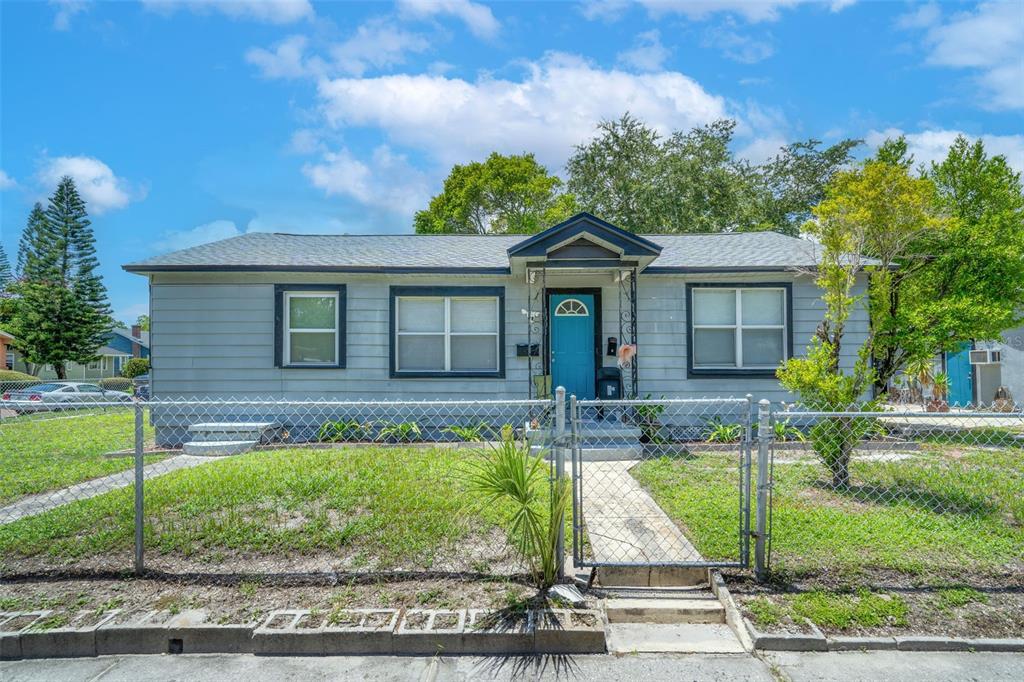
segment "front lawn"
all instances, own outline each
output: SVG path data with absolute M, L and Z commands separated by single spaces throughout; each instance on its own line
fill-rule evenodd
M 321 570 L 496 570 L 510 563 L 504 532 L 498 526 L 507 511 L 500 505 L 484 505 L 464 486 L 466 463 L 471 454 L 465 449 L 424 449 L 383 446 L 372 448 L 293 449 L 253 452 L 170 473 L 148 481 L 145 485 L 147 566 L 184 571 L 202 569 L 258 570 L 272 573 L 298 569 Z M 123 563 L 133 543 L 133 487 L 129 487 L 0 527 L 0 553 L 22 568 L 47 565 L 96 564 L 95 560 L 110 556 Z
M 887 460 L 884 454 L 859 455 L 852 464 L 852 485 L 846 490 L 832 489 L 824 469 L 806 450 L 803 456 L 791 456 L 780 448 L 775 456 L 771 537 L 772 567 L 798 575 L 837 569 L 847 573 L 892 569 L 905 574 L 983 572 L 1024 574 L 1024 453 L 1021 449 L 980 450 L 934 445 Z M 699 453 L 693 459 L 659 459 L 640 464 L 631 471 L 708 559 L 733 559 L 736 555 L 737 476 L 735 458 L 716 453 Z
M 134 446 L 134 410 L 127 408 L 105 411 L 96 410 L 31 414 L 0 420 L 0 500 L 0 505 L 26 495 L 59 489 L 90 479 L 125 470 L 133 465 L 133 457 L 107 457 L 108 453 L 130 451 Z M 152 441 L 152 428 L 146 427 L 146 439 Z M 147 457 L 147 462 L 156 461 L 156 457 Z

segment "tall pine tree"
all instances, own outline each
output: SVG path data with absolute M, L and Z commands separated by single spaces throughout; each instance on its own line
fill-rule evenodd
M 9 260 L 1 242 L 0 245 L 0 295 L 3 295 L 6 291 L 8 286 L 13 279 L 13 276 Z
M 12 287 L 19 296 L 12 330 L 17 339 L 16 346 L 30 363 L 52 365 L 58 378 L 65 379 L 67 362 L 88 363 L 96 358 L 96 350 L 104 343 L 112 325 L 110 309 L 102 279 L 95 271 L 98 266 L 94 237 L 84 202 L 79 195 L 71 178 L 65 176 L 61 181 L 41 216 L 38 205 L 34 208 L 21 243 L 19 256 L 20 280 Z

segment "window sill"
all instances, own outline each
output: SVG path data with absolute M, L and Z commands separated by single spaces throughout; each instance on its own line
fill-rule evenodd
M 482 371 L 484 372 L 470 371 L 441 372 L 433 371 L 392 371 L 389 377 L 397 379 L 404 379 L 408 378 L 415 379 L 427 378 L 442 379 L 485 378 L 505 378 L 504 372 L 498 371 Z
M 776 369 L 689 369 L 686 376 L 691 379 L 708 378 L 731 378 L 740 377 L 763 378 L 776 378 Z
M 290 364 L 280 366 L 281 369 L 344 369 L 346 365 L 340 364 Z

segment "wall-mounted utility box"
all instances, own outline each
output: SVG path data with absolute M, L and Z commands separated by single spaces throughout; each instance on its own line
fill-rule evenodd
M 516 357 L 539 357 L 540 354 L 539 349 L 539 343 L 534 343 L 530 344 L 516 344 Z

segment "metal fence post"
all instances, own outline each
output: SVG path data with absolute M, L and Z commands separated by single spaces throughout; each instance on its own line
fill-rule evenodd
M 763 399 L 758 402 L 758 431 L 757 435 L 758 445 L 757 500 L 755 542 L 755 577 L 760 581 L 767 577 L 767 558 L 766 554 L 767 536 L 768 498 L 770 484 L 768 474 L 770 463 L 770 452 L 772 444 L 773 433 L 770 421 L 770 401 Z
M 135 460 L 135 497 L 134 501 L 135 507 L 134 519 L 135 525 L 135 547 L 134 570 L 137 575 L 143 573 L 144 569 L 143 527 L 144 515 L 144 460 L 143 456 L 144 442 L 144 423 L 143 404 L 137 401 L 135 405 L 134 436 Z
M 552 455 L 554 457 L 556 482 L 560 482 L 565 473 L 565 455 L 566 451 L 565 444 L 566 426 L 565 422 L 566 412 L 566 389 L 560 385 L 555 392 L 555 437 Z M 559 579 L 564 578 L 564 517 L 563 522 L 559 524 L 556 549 L 557 561 L 557 575 Z

